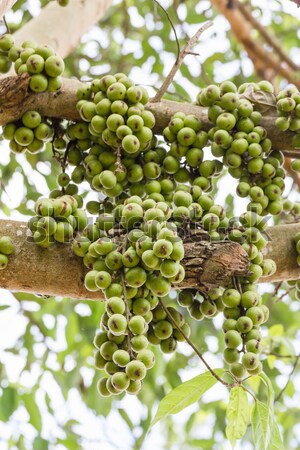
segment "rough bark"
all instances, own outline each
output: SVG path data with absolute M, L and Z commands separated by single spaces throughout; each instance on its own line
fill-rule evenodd
M 72 80 L 65 79 L 63 87 L 60 91 L 53 93 L 47 92 L 39 94 L 34 93 L 30 93 L 26 90 L 27 84 L 26 74 L 18 77 L 10 77 L 0 80 L 0 125 L 4 125 L 7 123 L 20 119 L 23 113 L 31 109 L 36 109 L 43 115 L 48 117 L 63 118 L 76 121 L 80 119 L 76 106 L 76 91 L 81 83 L 77 80 Z M 204 129 L 208 130 L 212 125 L 208 120 L 207 113 L 207 109 L 193 104 L 181 103 L 165 100 L 155 103 L 148 103 L 146 107 L 155 115 L 157 124 L 154 131 L 159 134 L 168 123 L 170 119 L 175 112 L 182 111 L 188 114 L 194 114 L 202 121 Z M 266 128 L 268 135 L 273 143 L 273 148 L 287 153 L 288 156 L 295 157 L 299 156 L 300 151 L 293 147 L 292 142 L 293 132 L 280 132 L 275 125 L 275 116 L 276 112 L 274 108 L 274 113 L 269 113 L 263 117 L 262 125 Z
M 31 242 L 28 236 L 26 223 L 7 220 L 0 220 L 0 235 L 9 235 L 13 240 L 16 248 L 14 253 L 9 257 L 8 267 L 0 272 L 0 287 L 13 291 L 19 291 L 37 294 L 75 298 L 100 300 L 104 297 L 100 293 L 91 293 L 84 288 L 83 281 L 86 270 L 81 259 L 73 254 L 70 244 L 56 244 L 48 249 L 44 249 Z M 228 242 L 213 243 L 204 240 L 201 234 L 185 240 L 185 256 L 186 278 L 180 286 L 184 288 L 194 288 L 205 291 L 211 286 L 227 285 L 231 280 L 233 276 L 242 276 L 248 273 L 249 263 L 245 253 L 239 244 Z M 277 264 L 277 272 L 273 276 L 264 278 L 260 282 L 269 282 L 300 278 L 300 269 L 296 261 L 296 253 L 293 243 L 293 238 L 300 229 L 300 224 L 270 227 L 267 231 L 270 240 L 266 250 L 267 257 L 273 258 Z
M 101 19 L 111 4 L 113 0 L 95 0 L 91 1 L 85 0 L 70 0 L 68 6 L 62 7 L 55 1 L 51 1 L 42 9 L 41 14 L 28 22 L 19 30 L 13 35 L 17 45 L 21 45 L 26 40 L 33 40 L 40 44 L 46 44 L 51 45 L 60 56 L 65 57 L 72 53 L 77 46 L 83 34 L 87 32 L 95 23 Z M 10 73 L 12 75 L 13 69 Z
M 273 281 L 294 280 L 300 278 L 300 268 L 297 264 L 297 254 L 295 244 L 293 240 L 295 236 L 300 230 L 300 223 L 295 223 L 293 224 L 287 224 L 268 228 L 265 236 L 268 240 L 268 244 L 264 251 L 264 253 L 267 258 L 271 258 L 275 260 L 278 269 L 274 275 L 261 281 Z

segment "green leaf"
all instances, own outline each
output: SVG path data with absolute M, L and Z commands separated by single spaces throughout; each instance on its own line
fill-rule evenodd
M 257 400 L 254 407 L 252 415 L 252 423 L 253 437 L 254 445 L 256 450 L 268 450 L 271 442 L 272 433 L 273 425 L 273 411 L 267 406 L 263 403 Z
M 6 309 L 10 308 L 10 305 L 1 305 L 0 307 L 0 311 L 6 310 Z
M 274 369 L 276 358 L 274 355 L 269 355 L 267 359 L 267 361 L 268 365 L 271 370 Z
M 5 387 L 7 388 L 3 389 L 3 393 L 1 397 L 0 398 L 0 418 L 3 422 L 7 422 L 12 413 L 14 412 L 17 406 L 18 402 L 18 398 L 17 393 L 15 389 L 10 387 Z
M 273 386 L 271 381 L 267 375 L 263 372 L 259 375 L 259 376 L 264 383 L 267 387 L 267 406 L 273 411 L 275 395 Z
M 229 402 L 227 406 L 226 416 L 228 420 L 228 424 L 226 428 L 226 435 L 232 444 L 233 445 L 236 440 L 241 439 L 244 435 L 247 429 L 249 418 L 249 406 L 247 394 L 243 388 L 239 386 L 231 389 L 230 394 Z
M 284 447 L 281 434 L 278 426 L 276 422 L 274 422 L 273 426 L 271 442 L 270 450 L 284 450 Z
M 201 396 L 215 384 L 218 380 L 208 371 L 198 376 L 197 376 L 190 380 L 185 382 L 178 386 L 166 395 L 161 401 L 156 414 L 151 425 L 152 426 L 162 419 L 171 414 L 176 414 L 200 399 Z M 214 371 L 218 376 L 222 376 L 225 371 L 222 369 L 215 369 Z
M 43 450 L 48 450 L 48 441 L 47 441 L 39 436 L 37 436 L 34 441 L 33 446 L 34 449 Z
M 284 328 L 282 324 L 277 324 L 272 326 L 271 326 L 268 331 L 268 334 L 270 337 L 281 336 L 284 334 Z
M 78 318 L 76 314 L 71 313 L 68 317 L 68 321 L 66 327 L 66 339 L 68 346 L 69 349 L 74 347 L 76 344 L 75 338 L 79 330 Z
M 273 408 L 257 400 L 252 415 L 253 437 L 256 450 L 283 450 L 284 447 L 281 434 L 279 428 L 277 424 L 274 420 Z
M 120 415 L 124 421 L 128 426 L 131 430 L 135 427 L 134 426 L 129 416 L 125 410 L 120 408 L 119 407 L 118 411 Z
M 36 403 L 35 398 L 33 394 L 24 394 L 22 397 L 23 402 L 24 400 L 24 405 L 30 417 L 30 422 L 34 427 L 36 430 L 40 432 L 42 427 L 42 421 L 40 411 Z

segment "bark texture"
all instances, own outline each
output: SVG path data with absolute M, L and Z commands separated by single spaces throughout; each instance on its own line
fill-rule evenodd
M 48 117 L 63 118 L 76 121 L 80 120 L 79 114 L 76 108 L 76 91 L 81 83 L 77 80 L 72 80 L 65 79 L 64 84 L 62 89 L 55 93 L 46 92 L 38 94 L 34 93 L 28 93 L 27 88 L 28 82 L 26 74 L 18 77 L 10 77 L 0 80 L 0 125 L 4 125 L 7 123 L 18 120 L 27 111 L 31 109 L 37 110 L 43 115 Z M 156 124 L 154 132 L 159 134 L 168 123 L 175 112 L 181 111 L 187 114 L 194 114 L 203 122 L 203 129 L 208 130 L 212 125 L 208 120 L 207 113 L 207 109 L 196 105 L 163 100 L 163 101 L 153 103 L 149 102 L 146 107 L 148 110 L 152 111 L 156 118 Z M 274 112 L 270 112 L 263 117 L 262 125 L 266 128 L 269 137 L 273 143 L 273 148 L 285 152 L 288 156 L 295 157 L 299 157 L 300 151 L 294 148 L 292 144 L 293 132 L 281 132 L 275 125 L 276 111 L 274 107 Z
M 42 9 L 41 14 L 28 22 L 19 30 L 13 35 L 17 45 L 21 45 L 26 40 L 33 40 L 40 44 L 47 44 L 52 46 L 58 54 L 64 58 L 71 54 L 78 45 L 83 34 L 87 32 L 91 27 L 101 19 L 111 4 L 113 0 L 70 0 L 68 6 L 62 7 L 55 1 L 51 1 Z M 11 69 L 10 74 L 15 73 Z
M 277 272 L 271 277 L 266 278 L 265 281 L 273 281 L 294 280 L 300 278 L 300 268 L 297 264 L 296 260 L 298 255 L 296 251 L 296 247 L 293 240 L 295 236 L 300 230 L 300 223 L 295 223 L 293 224 L 287 224 L 268 228 L 265 236 L 268 240 L 268 244 L 264 251 L 264 253 L 267 258 L 271 258 L 275 260 L 277 267 Z
M 9 263 L 6 269 L 0 271 L 0 287 L 13 291 L 18 291 L 46 295 L 99 300 L 103 299 L 101 293 L 90 293 L 84 287 L 83 282 L 86 271 L 81 259 L 73 254 L 70 244 L 56 244 L 48 249 L 44 249 L 31 242 L 29 238 L 26 223 L 7 220 L 0 220 L 0 235 L 9 235 L 13 240 L 16 248 L 14 253 L 9 257 Z M 180 288 L 194 288 L 205 291 L 210 287 L 222 285 L 226 286 L 231 280 L 233 276 L 242 276 L 248 273 L 249 262 L 244 251 L 239 244 L 228 242 L 211 243 L 203 239 L 203 234 L 199 234 L 185 240 L 185 257 L 186 277 Z M 300 229 L 300 224 L 271 227 L 267 231 L 270 240 L 265 254 L 276 261 L 278 269 L 276 273 L 270 277 L 263 278 L 260 282 L 269 282 L 300 278 L 300 269 L 296 261 L 297 255 L 293 243 L 293 238 Z

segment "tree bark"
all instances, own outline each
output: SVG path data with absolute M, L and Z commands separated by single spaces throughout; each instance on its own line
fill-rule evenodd
M 4 125 L 10 122 L 20 119 L 24 112 L 32 109 L 37 110 L 44 116 L 77 121 L 81 119 L 76 108 L 76 91 L 81 84 L 78 80 L 70 79 L 64 79 L 64 84 L 62 89 L 55 93 L 47 92 L 38 94 L 27 92 L 28 82 L 27 74 L 16 77 L 10 77 L 0 80 L 0 125 Z M 153 131 L 158 134 L 162 132 L 175 112 L 181 111 L 187 114 L 194 114 L 203 122 L 203 129 L 207 130 L 213 126 L 208 120 L 207 113 L 207 109 L 193 104 L 191 104 L 164 100 L 160 102 L 154 103 L 149 102 L 146 106 L 148 110 L 152 111 L 156 118 L 156 125 Z M 274 112 L 270 112 L 263 117 L 262 125 L 266 128 L 269 137 L 273 143 L 273 149 L 282 151 L 292 157 L 299 157 L 300 151 L 294 148 L 292 144 L 293 132 L 281 132 L 275 125 L 276 111 L 274 106 Z
M 251 19 L 251 15 L 245 7 L 244 4 L 240 4 L 239 0 L 233 3 L 233 8 L 228 8 L 228 0 L 212 0 L 212 4 L 223 14 L 230 24 L 232 33 L 236 38 L 244 47 L 249 57 L 252 61 L 256 72 L 260 77 L 269 79 L 270 80 L 277 74 L 281 76 L 290 83 L 295 84 L 299 89 L 300 83 L 298 76 L 297 71 L 287 65 L 287 60 L 280 55 L 276 56 L 276 43 L 271 52 L 267 50 L 253 38 L 253 25 L 250 23 L 256 21 Z M 264 33 L 266 36 L 266 31 Z
M 0 287 L 14 292 L 18 291 L 44 295 L 68 297 L 72 298 L 102 300 L 104 296 L 99 292 L 93 293 L 86 290 L 83 283 L 84 277 L 87 270 L 82 263 L 82 259 L 73 254 L 70 244 L 55 244 L 48 249 L 42 248 L 31 242 L 29 237 L 26 223 L 7 220 L 0 220 L 0 235 L 7 235 L 11 237 L 15 245 L 15 252 L 9 256 L 9 262 L 7 268 L 0 271 Z M 245 252 L 239 244 L 231 242 L 210 242 L 203 240 L 203 233 L 185 239 L 185 258 L 183 262 L 186 270 L 186 277 L 179 287 L 184 288 L 193 288 L 204 291 L 213 286 L 228 285 L 231 281 L 233 276 L 242 276 L 248 273 L 249 262 Z M 269 241 L 265 253 L 268 258 L 273 258 L 277 265 L 277 272 L 270 277 L 261 278 L 260 282 L 272 282 L 300 278 L 300 268 L 297 264 L 296 259 L 297 255 L 293 241 L 295 234 L 300 231 L 300 224 L 292 224 L 270 227 L 267 231 Z
M 51 1 L 42 9 L 41 14 L 28 22 L 19 30 L 13 35 L 17 45 L 21 45 L 26 40 L 31 40 L 35 41 L 39 44 L 46 44 L 51 45 L 60 56 L 64 58 L 71 54 L 78 45 L 83 34 L 87 32 L 95 23 L 101 19 L 111 4 L 113 0 L 70 0 L 68 6 L 62 7 L 55 1 Z M 13 68 L 9 74 L 14 74 Z

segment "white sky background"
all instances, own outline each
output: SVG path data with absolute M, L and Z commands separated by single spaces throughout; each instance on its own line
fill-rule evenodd
M 75 389 L 71 389 L 67 404 L 60 398 L 59 390 L 49 372 L 45 372 L 37 402 L 44 414 L 45 424 L 42 437 L 50 439 L 55 426 L 53 419 L 46 411 L 43 395 L 43 390 L 48 392 L 51 397 L 55 397 L 54 410 L 62 424 L 71 413 L 81 424 L 77 430 L 83 439 L 82 450 L 131 450 L 131 434 L 127 427 L 113 410 L 107 420 L 88 412 Z M 0 314 L 0 361 L 6 365 L 10 380 L 17 381 L 23 366 L 23 358 L 10 356 L 6 351 L 25 330 L 27 320 L 18 313 L 18 303 L 8 291 L 0 290 L 0 304 L 11 304 L 10 308 Z M 217 51 L 227 51 L 229 44 L 224 35 L 229 26 L 224 17 L 220 16 L 215 19 L 213 28 L 207 30 L 194 50 L 200 54 L 200 62 Z M 21 410 L 16 415 L 13 427 L 7 424 L 0 423 L 0 450 L 7 450 L 6 440 L 19 429 L 30 439 L 34 434 L 33 428 L 27 424 L 26 412 Z M 23 197 L 23 188 L 22 176 L 16 173 L 2 195 L 5 201 L 12 209 L 18 205 Z M 30 166 L 22 154 L 15 157 L 21 162 L 28 177 L 34 181 L 43 195 L 48 195 L 48 188 L 43 178 L 36 170 L 33 174 Z M 164 423 L 156 426 L 147 439 L 141 450 L 172 450 L 163 448 L 161 434 Z M 138 418 L 144 414 L 143 408 L 133 396 L 127 396 L 120 402 L 134 422 L 138 424 Z M 147 66 L 132 69 L 131 76 L 137 84 L 156 84 L 158 79 L 157 75 L 147 73 Z M 216 81 L 220 82 L 233 76 L 239 68 L 234 62 L 215 66 Z M 227 398 L 227 391 L 220 386 L 205 395 L 205 401 L 210 401 Z M 268 24 L 270 8 L 278 8 L 277 3 L 267 0 L 252 1 L 265 10 L 264 21 Z M 282 0 L 282 5 L 285 11 L 300 19 L 300 11 L 293 2 Z M 197 409 L 196 404 L 174 417 L 178 428 L 186 420 L 190 412 Z M 200 438 L 209 437 L 214 418 L 209 416 L 200 431 Z M 130 7 L 131 19 L 135 26 L 144 25 L 144 18 L 139 15 L 136 7 Z M 37 363 L 34 373 L 21 379 L 24 386 L 30 386 L 41 373 Z M 182 381 L 187 380 L 198 374 L 204 368 L 200 367 L 181 371 Z M 217 202 L 222 203 L 229 192 L 232 192 L 232 178 L 227 178 L 227 187 L 218 195 Z M 170 54 L 163 52 L 161 56 L 165 63 L 165 76 L 175 61 Z M 8 164 L 8 147 L 5 143 L 1 145 L 0 160 L 1 164 Z M 39 14 L 39 1 L 29 0 L 29 10 L 34 16 Z M 241 66 L 245 74 L 252 73 L 252 63 L 246 56 Z M 184 86 L 193 99 L 197 93 L 196 87 L 184 80 Z M 221 441 L 216 443 L 215 450 L 230 450 L 231 446 Z M 159 39 L 152 38 L 151 44 L 156 51 L 161 52 Z M 206 355 L 213 367 L 220 366 L 221 362 L 210 355 Z M 238 213 L 243 212 L 245 203 L 240 198 L 236 204 Z M 7 20 L 20 21 L 20 15 L 7 13 Z M 207 341 L 210 348 L 216 347 L 216 338 L 208 336 Z M 296 408 L 299 404 L 300 398 L 299 392 L 290 401 Z M 93 28 L 83 39 L 87 41 L 96 36 Z M 17 212 L 13 210 L 11 218 L 21 220 L 25 218 Z M 192 70 L 194 57 L 188 56 L 185 62 Z M 61 341 L 56 345 L 64 345 L 63 331 L 66 323 L 61 323 Z M 139 44 L 128 41 L 126 45 L 131 46 L 139 53 Z M 300 50 L 295 48 L 291 55 L 299 61 Z M 195 25 L 188 28 L 187 33 L 191 36 L 199 26 Z M 185 18 L 185 6 L 182 2 L 180 13 L 183 21 Z M 49 445 L 49 450 L 60 450 L 65 447 Z M 203 0 L 201 6 L 205 10 L 210 2 Z M 115 40 L 122 40 L 122 34 L 115 32 Z M 161 4 L 167 8 L 169 1 L 161 0 Z M 106 35 L 101 31 L 101 40 L 105 43 Z M 178 72 L 175 80 L 180 83 L 182 79 Z M 282 373 L 288 373 L 288 367 L 282 366 Z M 253 446 L 243 446 L 243 450 L 252 450 Z M 45 171 L 49 170 L 46 164 L 41 163 Z M 300 381 L 300 376 L 296 376 L 295 384 Z M 92 43 L 89 49 L 92 57 L 93 49 Z M 282 381 L 283 386 L 286 379 L 283 374 Z M 7 218 L 1 211 L 0 217 Z M 238 444 L 235 450 L 242 450 Z M 107 443 L 102 440 L 106 437 Z M 86 377 L 90 377 L 87 371 Z M 217 36 L 212 38 L 213 33 Z

